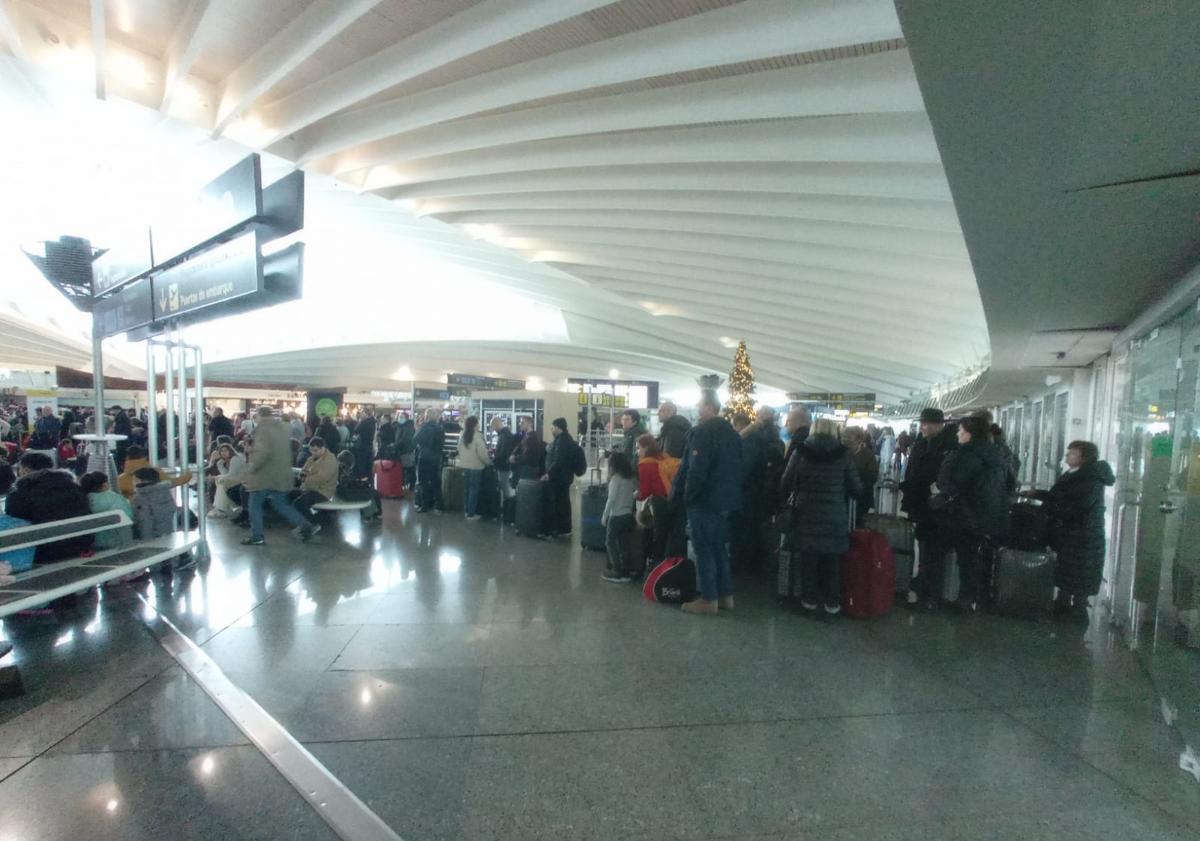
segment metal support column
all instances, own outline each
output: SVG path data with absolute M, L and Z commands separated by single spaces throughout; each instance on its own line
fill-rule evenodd
M 157 468 L 159 462 L 158 451 L 159 442 L 158 441 L 156 381 L 155 346 L 153 342 L 147 341 L 146 347 L 147 357 L 147 431 L 150 463 Z
M 176 451 L 175 442 L 176 438 L 175 419 L 174 368 L 173 364 L 171 346 L 169 342 L 165 342 L 160 345 L 164 350 L 164 363 L 165 427 L 166 437 L 165 446 L 168 470 L 176 467 Z

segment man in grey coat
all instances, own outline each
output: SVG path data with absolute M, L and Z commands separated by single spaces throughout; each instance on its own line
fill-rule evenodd
M 256 412 L 257 423 L 253 436 L 253 444 L 242 484 L 249 493 L 248 507 L 252 534 L 241 543 L 256 546 L 265 544 L 263 532 L 263 509 L 268 500 L 274 509 L 297 530 L 305 543 L 320 529 L 319 525 L 308 523 L 290 503 L 287 493 L 293 488 L 292 453 L 289 431 L 273 413 L 270 407 L 262 406 Z

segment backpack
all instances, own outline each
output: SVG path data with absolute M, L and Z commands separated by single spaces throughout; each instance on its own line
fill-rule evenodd
M 689 601 L 695 594 L 696 570 L 694 563 L 686 557 L 670 557 L 656 565 L 646 578 L 643 589 L 643 595 L 650 601 L 673 604 Z
M 658 468 L 660 477 L 669 496 L 671 492 L 673 481 L 679 470 L 682 459 L 663 454 L 658 462 Z
M 574 462 L 573 469 L 574 475 L 578 477 L 582 476 L 587 472 L 588 468 L 586 453 L 581 446 L 576 445 L 574 455 Z

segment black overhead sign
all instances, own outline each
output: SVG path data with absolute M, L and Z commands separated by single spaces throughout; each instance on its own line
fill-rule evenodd
M 162 218 L 151 224 L 154 264 L 160 266 L 238 229 L 263 214 L 263 201 L 259 155 L 250 155 L 211 181 L 194 196 L 167 210 Z
M 92 295 L 97 296 L 116 288 L 129 281 L 149 273 L 153 266 L 151 252 L 149 228 L 144 225 L 124 231 L 118 240 L 110 244 L 107 251 L 92 263 Z
M 796 402 L 813 403 L 838 408 L 862 407 L 873 408 L 877 405 L 875 393 L 838 393 L 818 392 L 806 393 L 794 392 L 787 395 L 789 400 Z
M 150 278 L 142 278 L 107 296 L 96 301 L 93 311 L 94 327 L 101 336 L 106 337 L 133 330 L 151 324 L 154 315 Z
M 469 397 L 471 393 L 472 389 L 468 387 L 460 386 L 450 386 L 444 389 L 421 387 L 415 388 L 413 394 L 415 399 L 430 399 L 443 401 L 447 401 L 454 397 Z
M 259 157 L 253 154 L 209 183 L 194 202 L 172 211 L 169 219 L 151 225 L 145 259 L 138 258 L 137 238 L 112 250 L 114 256 L 92 276 L 96 329 L 103 337 L 133 330 L 138 339 L 170 322 L 190 324 L 297 299 L 302 294 L 303 244 L 297 243 L 264 258 L 261 245 L 302 229 L 304 218 L 304 174 L 299 170 L 262 189 Z
M 522 380 L 503 378 L 495 378 L 486 376 L 452 373 L 447 375 L 447 384 L 451 386 L 461 386 L 473 388 L 479 390 L 524 390 L 527 384 Z
M 261 263 L 255 233 L 250 232 L 206 251 L 153 277 L 154 320 L 162 321 L 257 292 L 261 283 Z

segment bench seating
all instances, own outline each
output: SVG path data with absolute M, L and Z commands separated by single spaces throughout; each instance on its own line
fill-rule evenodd
M 16 574 L 14 582 L 0 586 L 0 618 L 43 605 L 62 597 L 84 591 L 94 586 L 135 573 L 188 551 L 199 543 L 198 531 L 176 533 L 147 541 L 137 541 L 119 548 L 101 551 L 87 557 L 78 557 L 36 566 L 31 570 Z M 65 538 L 133 525 L 125 512 L 114 511 L 0 531 L 0 552 L 40 545 Z
M 373 500 L 366 500 L 348 501 L 335 498 L 327 501 L 316 503 L 311 507 L 315 510 L 330 511 L 361 510 L 367 508 L 372 504 Z

